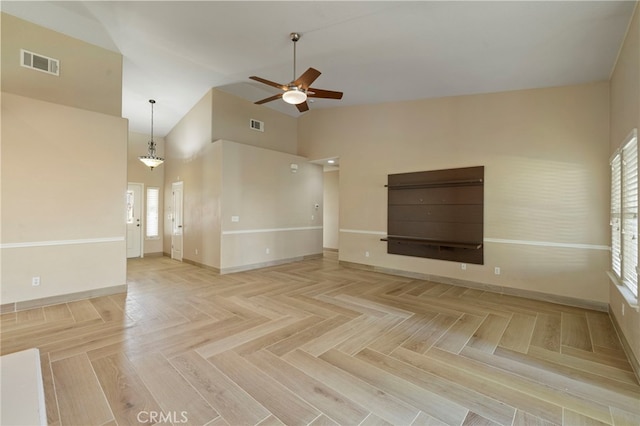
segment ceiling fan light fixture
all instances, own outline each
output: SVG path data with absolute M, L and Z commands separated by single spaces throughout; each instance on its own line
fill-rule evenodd
M 303 103 L 307 100 L 307 95 L 305 91 L 301 90 L 297 87 L 293 87 L 283 93 L 282 98 L 287 103 L 295 105 Z
M 338 99 L 342 98 L 343 92 L 338 92 L 310 87 L 317 78 L 321 75 L 320 71 L 313 68 L 309 68 L 303 74 L 296 78 L 296 43 L 300 38 L 300 34 L 296 33 L 290 33 L 293 44 L 293 80 L 289 83 L 285 85 L 278 83 L 256 76 L 250 76 L 251 79 L 283 91 L 283 92 L 255 102 L 258 105 L 280 99 L 284 100 L 287 104 L 295 105 L 300 113 L 310 110 L 307 101 L 312 102 L 315 98 Z

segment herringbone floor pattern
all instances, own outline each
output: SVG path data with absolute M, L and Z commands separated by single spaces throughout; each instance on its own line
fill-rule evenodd
M 121 425 L 145 423 L 212 425 L 552 425 L 640 425 L 640 388 L 623 351 L 608 314 L 441 284 L 346 268 L 329 258 L 311 260 L 254 271 L 220 276 L 208 270 L 162 258 L 129 260 L 129 294 L 98 298 L 2 315 L 2 354 L 37 346 L 41 352 L 49 424 L 67 425 Z

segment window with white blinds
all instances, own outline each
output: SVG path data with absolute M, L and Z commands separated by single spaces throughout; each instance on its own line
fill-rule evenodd
M 611 237 L 611 262 L 612 270 L 618 279 L 622 274 L 622 253 L 621 234 L 622 226 L 621 222 L 622 212 L 622 193 L 621 180 L 622 166 L 621 153 L 616 153 L 611 162 L 611 209 L 610 213 Z
M 159 188 L 153 187 L 148 187 L 146 195 L 146 206 L 147 210 L 146 215 L 146 238 L 159 238 Z
M 611 161 L 611 263 L 613 273 L 623 285 L 629 289 L 636 298 L 638 294 L 638 201 L 638 150 L 637 131 L 634 130 L 617 153 L 613 157 Z

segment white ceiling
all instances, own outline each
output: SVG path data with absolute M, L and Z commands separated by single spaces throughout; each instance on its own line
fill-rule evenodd
M 149 133 L 150 99 L 155 99 L 154 134 L 165 135 L 212 86 L 255 102 L 276 93 L 274 89 L 248 79 L 251 74 L 285 84 L 293 79 L 293 48 L 289 33 L 298 32 L 303 35 L 297 45 L 297 75 L 312 66 L 322 72 L 313 87 L 345 92 L 342 101 L 317 99 L 311 109 L 575 84 L 608 79 L 635 6 L 636 1 L 412 1 L 337 1 L 231 2 L 209 1 L 81 1 L 25 2 L 2 0 L 2 11 L 83 40 L 121 53 L 124 58 L 123 81 L 123 116 L 130 120 L 130 130 Z M 295 107 L 280 100 L 263 105 L 294 116 L 300 115 Z

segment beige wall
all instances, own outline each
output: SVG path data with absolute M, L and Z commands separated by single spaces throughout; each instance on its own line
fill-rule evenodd
M 292 154 L 297 154 L 297 122 L 296 118 L 283 114 L 261 105 L 256 105 L 238 97 L 219 90 L 213 89 L 213 93 L 212 140 L 229 140 L 245 144 Z M 264 122 L 264 132 L 253 130 L 249 127 L 250 118 Z
M 640 24 L 637 10 L 610 82 L 586 85 L 311 111 L 296 119 L 214 89 L 207 93 L 166 137 L 166 164 L 153 172 L 142 171 L 134 158 L 146 149 L 146 136 L 132 133 L 127 155 L 127 123 L 121 116 L 122 57 L 118 54 L 1 13 L 2 152 L 0 178 L 1 187 L 2 304 L 120 286 L 126 282 L 124 196 L 127 180 L 164 187 L 164 218 L 171 212 L 171 182 L 185 182 L 185 259 L 229 271 L 319 252 L 322 247 L 322 171 L 293 154 L 315 159 L 340 156 L 340 260 L 460 279 L 610 304 L 611 311 L 640 358 L 640 316 L 603 274 L 609 269 L 608 184 L 608 157 L 633 127 L 640 127 Z M 485 165 L 485 266 L 470 265 L 464 272 L 457 263 L 388 255 L 380 237 L 386 234 L 386 178 L 389 173 Z M 20 48 L 61 60 L 61 71 L 58 77 L 19 66 Z M 145 252 L 170 251 L 170 220 L 164 221 L 165 238 L 145 246 Z M 265 122 L 265 133 L 248 129 L 251 118 Z M 301 168 L 295 176 L 285 167 L 295 160 Z M 30 286 L 33 275 L 42 277 L 40 287 Z M 496 265 L 503 274 L 493 275 Z
M 214 267 L 220 270 L 221 266 L 222 234 L 222 223 L 221 214 L 224 160 L 221 143 L 211 143 L 206 148 L 203 159 L 203 163 L 205 166 L 203 170 L 203 180 L 204 194 L 201 205 L 202 211 L 201 218 L 203 225 L 201 246 L 204 254 L 203 259 L 203 263 Z
M 323 174 L 321 166 L 309 163 L 302 157 L 227 141 L 219 141 L 222 145 L 222 197 L 221 201 L 222 245 L 220 268 L 222 272 L 229 272 L 300 257 L 322 253 L 322 203 Z M 297 164 L 297 172 L 292 172 L 290 164 Z M 237 222 L 232 221 L 233 216 L 237 217 Z
M 183 182 L 183 260 L 220 269 L 220 199 L 222 166 L 222 156 L 219 148 L 210 142 L 199 151 L 198 155 L 185 162 L 181 162 L 172 158 L 166 158 L 167 171 L 171 171 L 176 178 L 165 183 L 166 202 L 165 217 L 172 213 L 172 182 Z M 165 220 L 165 253 L 171 254 L 171 220 Z
M 171 222 L 168 217 L 172 212 L 172 182 L 183 182 L 184 188 L 184 258 L 201 264 L 217 267 L 215 259 L 219 257 L 219 249 L 212 252 L 204 252 L 201 248 L 207 238 L 202 236 L 204 232 L 211 232 L 211 226 L 220 228 L 215 223 L 215 218 L 211 218 L 214 223 L 203 223 L 202 219 L 203 203 L 203 193 L 208 191 L 208 182 L 203 179 L 203 156 L 210 155 L 209 151 L 212 140 L 211 129 L 212 105 L 212 91 L 208 91 L 165 137 L 165 163 L 163 163 L 165 180 L 164 214 L 164 253 L 171 253 Z M 215 203 L 215 200 L 207 200 L 208 203 Z M 194 253 L 198 248 L 198 255 Z
M 2 12 L 1 17 L 1 58 L 2 66 L 1 79 L 2 91 L 73 107 L 121 117 L 122 103 L 122 55 L 25 21 Z M 60 74 L 56 76 L 20 66 L 20 49 L 28 50 L 60 61 Z
M 610 148 L 609 153 L 613 153 L 625 139 L 632 129 L 640 127 L 640 11 L 637 5 L 635 13 L 610 81 L 610 127 Z M 633 351 L 637 360 L 640 360 L 640 314 L 637 308 L 637 299 L 634 310 L 614 283 L 609 283 L 610 311 L 614 315 Z
M 46 300 L 62 300 L 60 296 L 77 293 L 85 297 L 122 290 L 126 284 L 126 254 L 124 217 L 125 205 L 127 150 L 127 121 L 121 118 L 122 80 L 122 59 L 121 55 L 38 26 L 3 13 L 1 17 L 2 101 L 1 157 L 2 207 L 1 227 L 2 261 L 1 304 L 18 303 L 25 307 L 29 301 Z M 58 59 L 60 63 L 60 76 L 55 76 L 20 66 L 20 48 Z M 32 277 L 41 278 L 41 286 L 31 286 Z
M 338 250 L 339 246 L 339 170 L 324 171 L 324 186 L 323 195 L 324 199 L 323 222 L 323 248 Z
M 154 239 L 149 239 L 145 237 L 143 241 L 144 246 L 143 251 L 144 254 L 154 254 L 163 252 L 163 232 L 164 226 L 163 221 L 164 215 L 162 209 L 164 202 L 164 165 L 159 166 L 151 170 L 142 163 L 138 157 L 147 154 L 150 135 L 133 132 L 129 132 L 128 139 L 127 181 L 131 183 L 143 183 L 145 192 L 150 187 L 157 187 L 160 191 L 159 237 Z M 164 155 L 164 138 L 154 137 L 154 141 L 156 144 L 156 154 L 162 158 Z M 143 213 L 143 226 L 146 220 L 146 194 L 145 196 L 145 209 Z
M 252 103 L 214 89 L 205 95 L 165 138 L 165 219 L 171 212 L 171 184 L 182 180 L 184 187 L 184 238 L 183 255 L 185 260 L 212 267 L 227 272 L 259 266 L 274 262 L 322 252 L 322 171 L 319 166 L 306 164 L 304 159 L 287 152 L 296 149 L 295 119 L 272 111 L 260 113 L 262 109 Z M 249 118 L 254 118 L 265 122 L 265 133 L 249 130 Z M 171 251 L 171 223 L 166 219 L 164 248 L 165 254 Z M 213 135 L 230 135 L 242 139 L 242 143 L 221 139 L 212 144 Z M 299 164 L 299 171 L 293 178 L 289 167 L 293 161 Z M 231 216 L 239 216 L 240 222 L 231 222 Z M 313 203 L 319 204 L 317 214 Z
M 339 259 L 343 261 L 483 283 L 603 303 L 608 302 L 609 294 L 603 280 L 608 266 L 608 100 L 608 82 L 576 86 L 522 91 L 309 111 L 299 119 L 299 154 L 312 160 L 337 156 L 340 160 L 340 228 Z M 485 165 L 485 265 L 470 265 L 463 271 L 458 263 L 386 254 L 386 244 L 379 239 L 386 234 L 387 174 Z M 494 267 L 501 267 L 501 275 L 494 275 Z
M 126 256 L 124 214 L 125 210 L 127 121 L 121 118 L 42 101 L 2 92 L 1 165 L 1 182 L 2 204 L 1 218 L 2 238 L 2 304 L 53 297 L 65 294 L 89 292 L 110 287 L 120 287 L 126 284 Z M 41 286 L 33 287 L 30 280 L 35 276 L 41 277 Z

